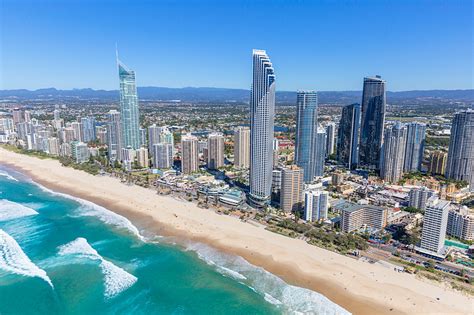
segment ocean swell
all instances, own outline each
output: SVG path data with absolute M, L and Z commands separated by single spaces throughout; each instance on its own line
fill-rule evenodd
M 8 272 L 25 276 L 32 277 L 38 277 L 44 280 L 52 287 L 54 287 L 50 279 L 44 270 L 41 269 L 34 264 L 23 251 L 15 239 L 5 232 L 0 229 L 0 268 Z
M 125 229 L 127 230 L 136 236 L 141 240 L 144 241 L 144 237 L 140 233 L 136 226 L 133 225 L 128 219 L 92 202 L 76 197 L 66 194 L 53 191 L 33 181 L 32 182 L 34 183 L 44 191 L 50 194 L 58 196 L 75 201 L 82 205 L 82 206 L 78 208 L 78 212 L 80 216 L 90 216 L 97 217 L 98 219 L 106 224 L 114 226 L 118 228 Z
M 0 222 L 2 221 L 6 221 L 19 218 L 38 214 L 38 212 L 33 209 L 11 201 L 4 199 L 0 199 Z
M 226 276 L 230 276 L 247 286 L 259 294 L 263 296 L 266 301 L 281 309 L 284 314 L 316 314 L 321 315 L 350 314 L 349 312 L 320 294 L 311 290 L 290 285 L 285 282 L 280 278 L 261 268 L 251 264 L 241 257 L 223 253 L 207 245 L 199 243 L 192 243 L 185 248 L 190 251 L 194 251 L 200 259 L 204 260 L 208 264 L 216 267 L 217 271 Z
M 69 243 L 59 247 L 59 255 L 76 255 L 85 258 L 99 261 L 101 270 L 104 276 L 105 291 L 104 293 L 107 298 L 112 298 L 133 285 L 137 280 L 137 278 L 111 262 L 106 260 L 88 243 L 86 239 L 81 237 Z

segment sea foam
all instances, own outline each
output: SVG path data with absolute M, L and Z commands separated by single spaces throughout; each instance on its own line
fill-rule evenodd
M 59 247 L 59 255 L 78 255 L 78 256 L 93 260 L 97 260 L 100 264 L 101 270 L 104 276 L 105 291 L 104 293 L 107 298 L 113 297 L 132 286 L 137 280 L 137 278 L 111 262 L 106 260 L 88 243 L 86 239 L 81 237 L 69 243 Z
M 8 272 L 30 277 L 38 277 L 44 280 L 52 287 L 54 287 L 50 279 L 44 270 L 41 269 L 34 264 L 23 251 L 15 239 L 5 232 L 0 229 L 0 268 Z
M 67 199 L 73 200 L 82 205 L 78 208 L 78 212 L 80 216 L 90 216 L 97 217 L 101 221 L 109 225 L 114 226 L 118 228 L 126 229 L 133 234 L 143 241 L 146 239 L 142 236 L 136 226 L 133 225 L 130 220 L 126 218 L 92 202 L 76 197 L 67 194 L 56 192 L 45 187 L 33 181 L 39 188 L 48 193 L 53 195 L 60 196 Z
M 8 178 L 6 179 L 12 180 L 18 182 L 18 179 L 17 179 L 9 174 L 10 173 L 3 172 L 5 171 L 0 171 L 0 176 L 3 177 Z
M 0 199 L 0 222 L 2 221 L 6 221 L 27 216 L 35 215 L 39 213 L 33 209 L 17 203 L 4 199 Z
M 280 278 L 260 267 L 254 266 L 241 257 L 223 253 L 207 245 L 199 243 L 191 243 L 185 249 L 196 252 L 199 258 L 203 260 L 208 264 L 215 267 L 217 271 L 226 276 L 230 276 L 253 290 L 259 294 L 268 302 L 276 306 L 285 314 L 316 314 L 320 315 L 351 314 L 346 310 L 317 292 L 307 289 L 290 285 L 285 282 Z

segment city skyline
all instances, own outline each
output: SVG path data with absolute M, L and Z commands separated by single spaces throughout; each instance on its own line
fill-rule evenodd
M 460 56 L 473 50 L 453 35 L 472 34 L 472 15 L 465 14 L 467 0 L 397 0 L 297 1 L 203 1 L 44 0 L 39 7 L 35 0 L 5 0 L 0 13 L 2 29 L 15 29 L 0 36 L 0 194 L 0 312 L 87 314 L 131 313 L 280 314 L 295 313 L 366 314 L 471 313 L 474 288 L 474 90 L 387 92 L 392 87 L 468 83 L 472 89 L 472 55 L 463 60 Z M 2 90 L 5 77 L 9 85 L 51 82 L 52 78 L 64 85 L 79 82 L 107 85 L 113 81 L 114 90 Z M 215 88 L 166 90 L 139 86 L 141 81 L 194 82 L 241 85 L 245 81 L 249 89 L 228 90 Z M 357 78 L 357 91 L 326 92 L 324 86 L 352 84 L 352 77 Z M 109 73 L 108 45 L 117 40 L 115 73 Z M 467 21 L 447 15 L 455 12 L 469 18 L 470 31 L 458 27 Z M 126 66 L 118 56 L 119 47 L 125 51 Z M 15 25 L 21 15 L 23 24 Z M 30 60 L 38 63 L 28 68 Z
M 26 88 L 31 89 L 54 87 L 60 89 L 82 88 L 115 89 L 117 83 L 113 78 L 114 67 L 111 62 L 116 42 L 128 63 L 140 74 L 137 86 L 206 87 L 249 88 L 250 78 L 247 71 L 252 67 L 247 58 L 249 49 L 261 47 L 271 51 L 280 77 L 278 90 L 314 89 L 319 90 L 359 90 L 360 78 L 375 73 L 380 73 L 390 84 L 391 90 L 459 89 L 471 89 L 473 82 L 472 61 L 472 47 L 468 40 L 472 35 L 472 4 L 466 1 L 454 2 L 431 1 L 428 7 L 424 1 L 415 3 L 401 2 L 393 3 L 366 1 L 357 5 L 303 2 L 298 4 L 275 3 L 270 5 L 258 2 L 244 6 L 238 1 L 215 7 L 212 1 L 203 3 L 191 2 L 176 4 L 124 4 L 112 7 L 105 1 L 95 3 L 93 12 L 86 6 L 58 1 L 47 2 L 40 6 L 33 2 L 21 1 L 5 1 L 3 7 L 2 20 L 5 31 L 2 40 L 0 89 Z M 309 43 L 308 52 L 318 48 L 314 58 L 299 59 L 291 48 L 307 36 L 317 36 L 318 43 Z M 252 26 L 259 20 L 267 21 L 272 14 L 275 18 L 275 33 L 263 38 L 254 35 Z M 129 15 L 131 21 L 124 32 L 117 18 L 126 12 L 136 13 L 142 20 Z M 317 20 L 301 18 L 322 12 Z M 271 14 L 261 17 L 258 12 L 263 7 Z M 367 33 L 366 28 L 376 23 L 380 25 Z M 360 16 L 370 17 L 369 22 L 361 22 Z M 346 52 L 345 47 L 352 47 L 352 53 Z M 390 29 L 385 21 L 390 15 Z M 180 76 L 185 71 L 193 75 Z M 375 36 L 378 41 L 367 41 Z M 162 32 L 171 28 L 173 32 Z M 437 23 L 441 19 L 447 23 Z

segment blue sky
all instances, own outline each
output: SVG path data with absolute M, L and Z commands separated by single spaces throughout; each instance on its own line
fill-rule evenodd
M 0 0 L 0 89 L 57 87 L 65 89 L 74 88 L 117 89 L 118 81 L 115 60 L 115 45 L 117 41 L 122 61 L 136 71 L 138 86 L 164 86 L 171 87 L 202 86 L 240 88 L 249 88 L 251 80 L 251 52 L 253 48 L 265 49 L 272 59 L 277 77 L 277 90 L 311 89 L 320 90 L 360 90 L 364 76 L 379 74 L 388 81 L 388 90 L 441 89 L 473 88 L 473 4 L 472 0 L 419 1 L 415 0 L 339 1 L 205 1 L 131 1 L 80 0 L 46 1 Z

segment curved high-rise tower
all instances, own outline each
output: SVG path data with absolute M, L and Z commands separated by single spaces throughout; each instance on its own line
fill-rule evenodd
M 137 90 L 135 79 L 135 72 L 129 69 L 117 59 L 119 73 L 120 89 L 120 108 L 121 118 L 122 136 L 123 148 L 129 148 L 136 149 L 140 148 L 139 114 Z
M 272 148 L 274 123 L 275 101 L 275 76 L 272 64 L 268 56 L 264 50 L 253 50 L 253 78 L 250 102 L 250 192 L 249 200 L 251 204 L 258 207 L 262 207 L 270 201 L 272 180 L 273 160 L 273 153 Z

